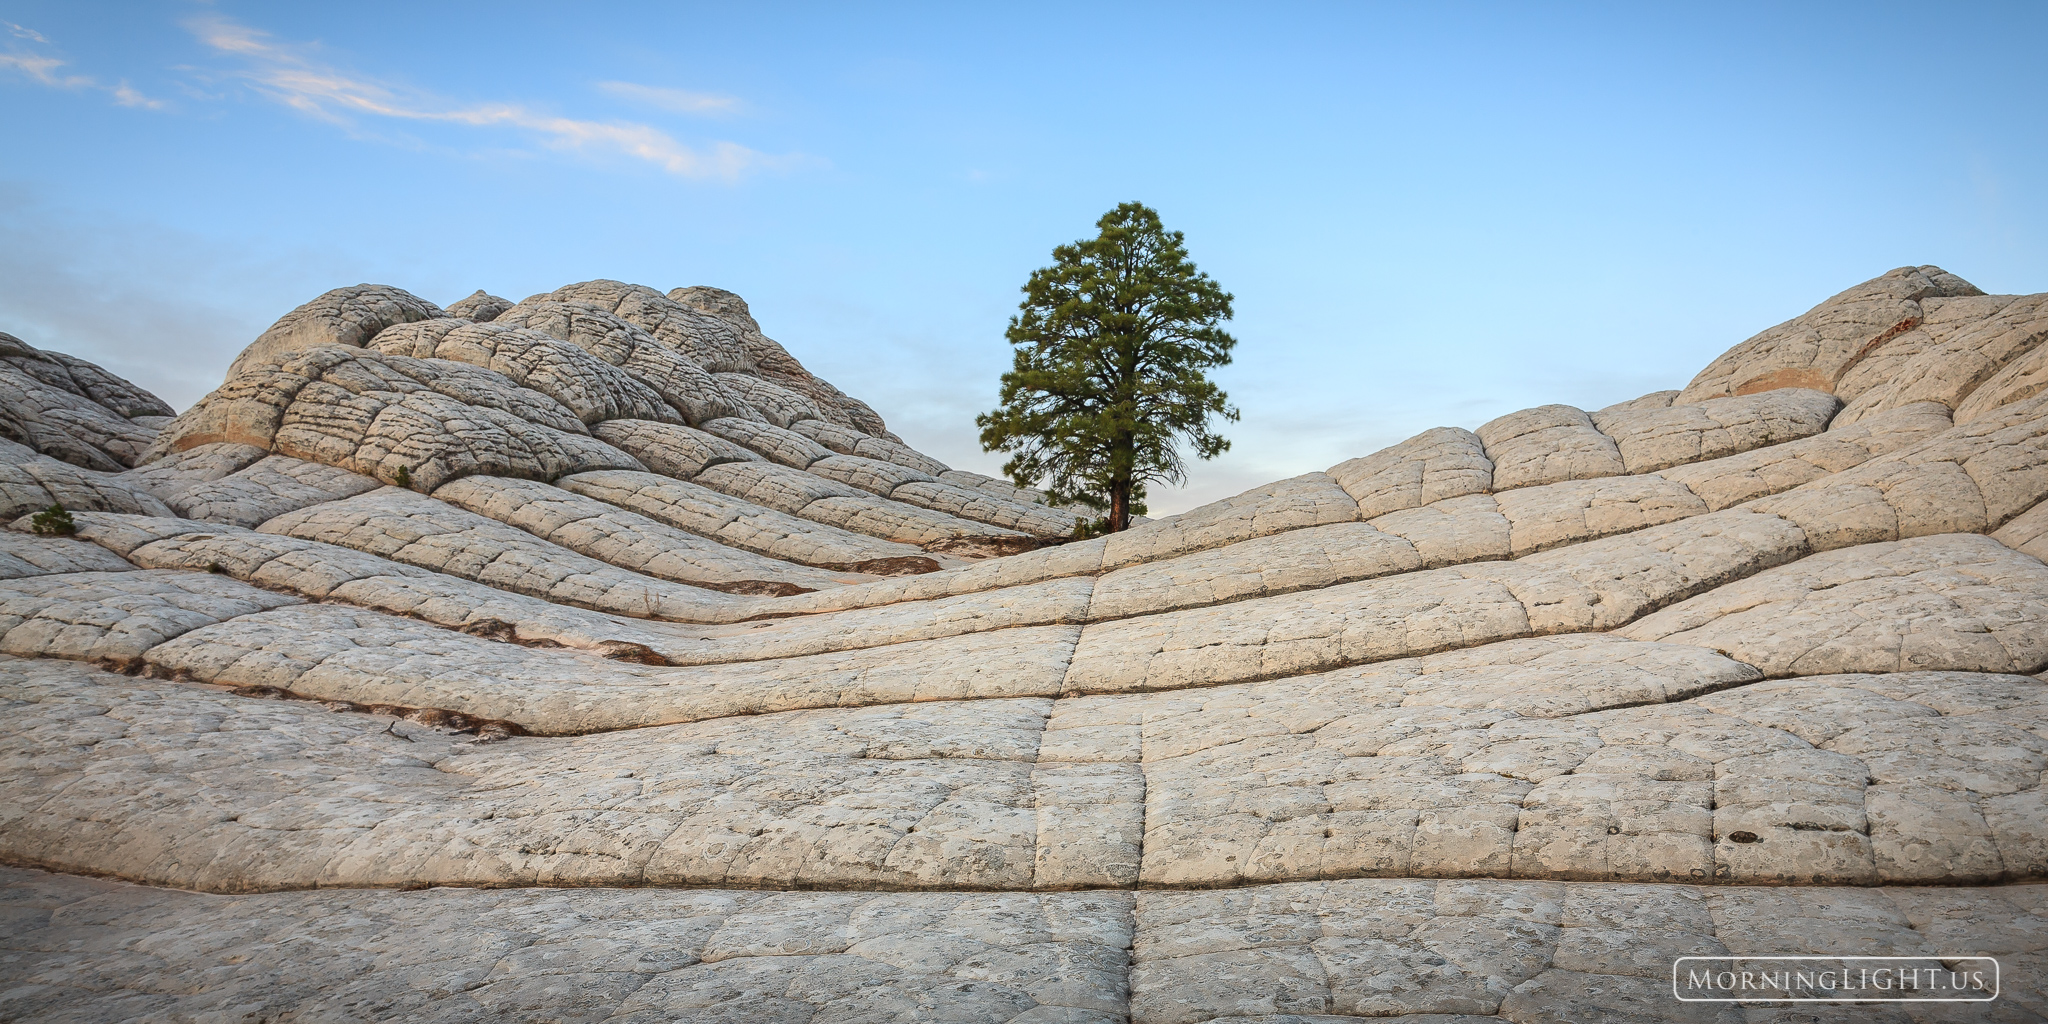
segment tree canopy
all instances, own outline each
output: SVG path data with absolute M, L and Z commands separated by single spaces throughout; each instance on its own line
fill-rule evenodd
M 1147 482 L 1185 482 L 1183 445 L 1199 459 L 1213 459 L 1231 444 L 1210 427 L 1213 417 L 1236 422 L 1239 414 L 1205 371 L 1230 363 L 1235 340 L 1218 325 L 1230 319 L 1232 298 L 1189 260 L 1182 233 L 1165 229 L 1156 211 L 1138 202 L 1122 203 L 1097 221 L 1098 236 L 1055 248 L 1053 265 L 1032 272 L 1005 336 L 1014 347 L 1014 368 L 1002 376 L 999 408 L 976 417 L 983 449 L 1011 453 L 1003 471 L 1021 486 L 1045 486 L 1056 503 L 1084 505 L 1105 512 L 1108 531 L 1126 530 L 1132 514 L 1143 514 Z

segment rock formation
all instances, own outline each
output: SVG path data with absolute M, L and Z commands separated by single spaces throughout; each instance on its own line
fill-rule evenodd
M 2048 295 L 1990 296 L 1937 267 L 1897 269 L 1732 348 L 1686 387 L 1591 411 L 1553 404 L 1451 428 L 1109 537 L 1073 542 L 1076 512 L 910 450 L 874 410 L 805 370 L 729 291 L 584 282 L 515 303 L 479 291 L 446 309 L 386 285 L 338 289 L 292 311 L 241 354 L 218 389 L 181 414 L 107 370 L 0 335 L 0 498 L 15 526 L 0 541 L 0 887 L 8 907 L 0 1020 L 156 1020 L 1268 1022 L 2042 1020 L 2048 999 Z M 1801 1009 L 1673 1002 L 1669 978 L 1678 955 L 1819 954 L 2002 958 L 1998 1003 Z M 37 533 L 31 512 L 68 509 L 74 534 Z

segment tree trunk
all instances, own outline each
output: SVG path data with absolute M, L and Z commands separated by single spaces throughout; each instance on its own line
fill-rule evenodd
M 1110 490 L 1110 507 L 1108 515 L 1108 532 L 1122 532 L 1128 528 L 1130 515 L 1129 504 L 1130 486 L 1128 482 L 1117 481 L 1112 483 Z

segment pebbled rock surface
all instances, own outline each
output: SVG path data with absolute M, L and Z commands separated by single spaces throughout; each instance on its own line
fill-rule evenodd
M 65 354 L 44 352 L 9 334 L 0 331 L 0 437 L 52 458 L 91 470 L 115 472 L 135 464 L 157 435 L 150 423 L 173 413 L 170 407 L 155 395 L 93 364 Z
M 480 291 L 443 310 L 388 285 L 337 289 L 288 314 L 241 355 L 220 388 L 181 414 L 100 367 L 0 336 L 0 489 L 13 528 L 0 534 L 0 864 L 0 1019 L 1101 1022 L 2022 1021 L 2048 1014 L 2048 339 L 2044 296 L 1990 296 L 1935 266 L 1885 273 L 1731 349 L 1688 385 L 1590 411 L 1554 404 L 1448 428 L 1104 538 L 1069 540 L 1079 516 L 1034 489 L 950 467 L 905 445 L 872 409 L 806 370 L 730 291 L 585 281 L 515 303 Z M 1725 1005 L 1671 999 L 1674 957 L 1773 954 L 2000 957 L 2002 995 L 1993 1004 Z M 34 512 L 67 508 L 73 535 L 36 534 Z

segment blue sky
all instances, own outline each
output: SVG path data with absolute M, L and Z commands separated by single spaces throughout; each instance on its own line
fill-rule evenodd
M 1899 264 L 1937 263 L 1993 292 L 2048 291 L 2048 77 L 2040 69 L 2048 5 L 1070 5 L 962 6 L 0 3 L 0 330 L 105 363 L 184 406 L 217 384 L 228 360 L 278 315 L 332 286 L 374 280 L 445 303 L 480 287 L 512 299 L 597 276 L 667 287 L 710 283 L 742 293 L 765 328 L 815 371 L 873 404 L 909 442 L 958 467 L 994 471 L 972 428 L 1010 358 L 1001 334 L 1026 275 L 1118 201 L 1143 200 L 1186 235 L 1195 260 L 1236 296 L 1237 363 L 1217 374 L 1243 412 L 1232 453 L 1193 467 L 1189 488 L 1154 492 L 1155 515 L 1374 450 L 1433 425 L 1474 426 L 1505 411 L 1558 400 L 1592 408 L 1683 383 L 1730 344 Z

